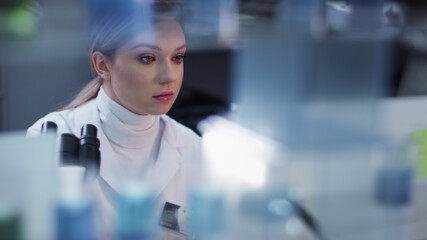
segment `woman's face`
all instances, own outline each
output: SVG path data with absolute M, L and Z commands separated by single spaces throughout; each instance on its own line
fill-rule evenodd
M 158 115 L 167 113 L 170 109 L 176 99 L 181 87 L 183 78 L 183 62 L 186 49 L 185 37 L 181 28 L 178 22 L 171 20 L 162 20 L 156 24 L 155 30 L 142 33 L 118 49 L 115 55 L 107 61 L 107 66 L 109 73 L 109 79 L 105 79 L 103 86 L 108 96 L 129 110 L 137 114 L 144 115 Z

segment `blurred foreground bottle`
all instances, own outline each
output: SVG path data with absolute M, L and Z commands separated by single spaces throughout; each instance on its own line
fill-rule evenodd
M 89 198 L 84 191 L 84 175 L 85 171 L 84 167 L 69 166 L 60 168 L 60 183 L 59 196 L 56 208 L 56 223 L 57 225 L 56 240 L 95 240 L 95 234 L 94 213 L 93 206 Z
M 115 208 L 117 212 L 117 217 L 115 227 L 117 240 L 147 240 L 156 239 L 156 235 L 155 230 L 156 226 L 154 212 L 154 198 L 152 190 L 142 182 L 134 181 L 130 181 L 123 184 L 123 186 L 117 193 L 115 201 Z
M 412 136 L 409 136 L 399 143 L 390 147 L 385 154 L 385 160 L 383 164 L 379 169 L 376 176 L 375 197 L 378 203 L 388 206 L 395 206 L 395 207 L 407 205 L 411 203 L 413 186 L 414 171 L 418 166 L 418 161 L 420 154 L 419 149 L 421 148 L 418 140 Z
M 22 224 L 20 215 L 16 209 L 10 206 L 2 206 L 0 202 L 0 239 L 9 240 L 19 240 L 23 239 L 22 236 Z
M 219 192 L 209 188 L 206 186 L 199 189 L 194 188 L 190 193 L 190 224 L 191 229 L 197 239 L 210 240 L 219 239 L 227 239 L 225 233 L 225 203 L 223 197 Z

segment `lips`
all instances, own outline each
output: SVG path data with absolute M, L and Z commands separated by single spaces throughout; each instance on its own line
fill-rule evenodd
M 153 96 L 154 99 L 161 102 L 167 102 L 172 100 L 173 99 L 173 95 L 174 95 L 173 91 L 165 91 L 157 95 Z

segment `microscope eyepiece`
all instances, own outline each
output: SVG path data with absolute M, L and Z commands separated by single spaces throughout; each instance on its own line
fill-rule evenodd
M 81 137 L 97 137 L 97 129 L 94 125 L 90 124 L 88 124 L 84 125 L 81 129 Z
M 97 129 L 94 125 L 90 124 L 85 124 L 81 129 L 80 145 L 86 144 L 93 145 L 97 147 L 101 146 L 100 145 L 99 139 L 97 137 Z
M 46 121 L 48 122 L 44 122 L 41 126 L 41 130 L 42 134 L 46 133 L 48 131 L 52 131 L 56 132 L 57 131 L 57 127 L 56 123 L 55 123 L 51 121 Z
M 60 164 L 63 165 L 67 165 L 78 166 L 80 165 L 79 156 L 79 139 L 73 134 L 67 133 L 63 133 L 60 138 L 59 149 L 59 154 Z

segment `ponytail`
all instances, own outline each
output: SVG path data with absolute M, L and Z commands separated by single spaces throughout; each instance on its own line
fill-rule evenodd
M 97 97 L 98 92 L 102 84 L 102 78 L 98 76 L 97 76 L 86 85 L 69 104 L 64 107 L 60 109 L 60 111 L 65 110 L 66 110 L 78 107 L 83 104 Z

